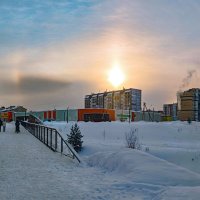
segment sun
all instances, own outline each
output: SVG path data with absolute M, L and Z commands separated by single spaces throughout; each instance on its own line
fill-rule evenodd
M 117 87 L 121 85 L 124 81 L 125 77 L 122 71 L 118 65 L 114 66 L 109 72 L 108 79 L 111 84 L 115 87 Z

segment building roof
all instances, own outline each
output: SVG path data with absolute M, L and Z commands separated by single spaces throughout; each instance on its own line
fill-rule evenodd
M 126 89 L 124 88 L 120 90 L 107 91 L 99 93 L 93 93 L 90 95 L 85 95 L 85 98 L 92 97 L 90 96 L 98 95 L 98 96 L 103 94 L 107 94 L 120 92 L 124 91 L 125 92 L 130 92 L 131 90 L 142 91 L 140 89 L 130 88 Z
M 4 109 L 0 110 L 0 112 L 6 112 L 13 111 L 19 108 L 23 108 L 26 109 L 22 106 L 10 106 Z

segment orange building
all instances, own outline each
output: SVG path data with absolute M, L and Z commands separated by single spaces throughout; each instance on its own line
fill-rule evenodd
M 0 118 L 3 118 L 1 119 L 8 121 L 6 122 L 11 122 L 13 119 L 13 112 L 2 112 Z
M 111 121 L 115 121 L 115 110 L 111 109 L 99 109 L 88 108 L 84 109 L 78 109 L 78 121 L 87 121 L 85 122 L 90 121 L 94 122 Z

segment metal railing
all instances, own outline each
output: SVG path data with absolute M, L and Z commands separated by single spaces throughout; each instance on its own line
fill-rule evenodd
M 60 133 L 54 128 L 48 127 L 44 125 L 37 124 L 23 121 L 21 121 L 21 125 L 27 130 L 34 136 L 38 139 L 53 151 L 55 152 L 59 152 L 64 155 L 74 159 L 75 158 L 79 163 L 81 162 L 76 152 L 73 148 L 68 142 L 64 140 Z

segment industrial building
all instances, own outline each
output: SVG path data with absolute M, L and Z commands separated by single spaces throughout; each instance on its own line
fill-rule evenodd
M 178 119 L 184 121 L 189 120 L 196 121 L 200 121 L 200 89 L 198 88 L 193 88 L 183 92 L 179 92 L 177 95 L 178 107 Z
M 88 95 L 85 96 L 85 108 L 102 108 L 109 109 L 122 110 L 126 110 L 141 111 L 141 90 L 137 89 L 130 88 L 128 89 L 124 89 L 115 91 L 111 91 L 107 92 L 107 91 L 103 93 L 99 93 Z

